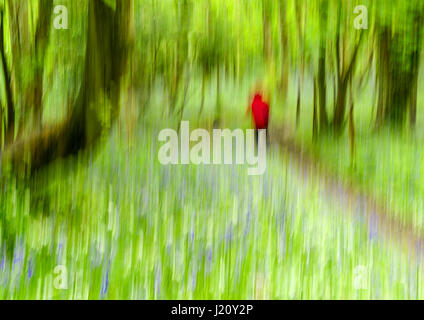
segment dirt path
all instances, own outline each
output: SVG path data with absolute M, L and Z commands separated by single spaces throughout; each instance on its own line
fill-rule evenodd
M 282 128 L 274 128 L 270 130 L 271 144 L 278 145 L 292 161 L 292 163 L 300 173 L 306 183 L 315 177 L 320 184 L 320 191 L 323 196 L 332 201 L 336 201 L 343 207 L 351 209 L 346 211 L 364 220 L 368 227 L 369 231 L 399 247 L 409 253 L 415 258 L 420 259 L 424 253 L 424 237 L 414 229 L 413 223 L 404 223 L 395 218 L 395 214 L 387 204 L 377 201 L 372 195 L 366 194 L 353 184 L 343 181 L 328 169 L 308 151 L 303 149 L 290 135 L 289 130 Z

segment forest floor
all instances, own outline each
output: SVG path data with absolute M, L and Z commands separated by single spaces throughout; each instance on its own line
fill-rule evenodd
M 369 232 L 377 235 L 383 239 L 392 243 L 412 254 L 412 257 L 419 260 L 424 255 L 424 239 L 423 235 L 416 231 L 412 223 L 400 221 L 396 217 L 391 210 L 390 206 L 378 200 L 372 195 L 361 190 L 354 182 L 343 179 L 327 168 L 323 162 L 312 154 L 308 148 L 303 147 L 294 137 L 293 130 L 289 125 L 282 127 L 275 127 L 270 130 L 271 145 L 277 146 L 290 158 L 289 164 L 298 172 L 304 183 L 318 183 L 321 195 L 330 202 L 335 201 L 340 205 L 351 210 L 344 210 L 344 212 L 355 215 L 368 226 Z
M 27 298 L 62 299 L 260 299 L 417 299 L 424 296 L 424 270 L 420 262 L 422 237 L 411 230 L 412 225 L 404 224 L 376 199 L 372 192 L 365 192 L 354 181 L 350 184 L 302 143 L 298 142 L 289 128 L 270 128 L 271 143 L 266 172 L 261 176 L 248 176 L 247 165 L 216 166 L 190 165 L 178 166 L 164 166 L 157 161 L 159 147 L 158 132 L 163 126 L 146 122 L 135 129 L 134 145 L 129 149 L 125 142 L 128 138 L 117 130 L 105 141 L 95 156 L 87 155 L 74 160 L 58 162 L 40 175 L 36 181 L 39 192 L 15 181 L 7 184 L 0 196 L 1 237 L 14 245 L 10 255 L 2 248 L 0 262 L 0 297 L 7 299 Z M 56 286 L 56 266 L 66 267 L 68 291 Z

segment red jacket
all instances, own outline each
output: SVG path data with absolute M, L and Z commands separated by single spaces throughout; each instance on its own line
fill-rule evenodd
M 255 94 L 252 104 L 248 107 L 247 111 L 252 110 L 253 119 L 254 123 L 256 129 L 267 129 L 268 127 L 269 113 L 269 108 L 268 104 L 264 101 L 263 100 L 261 95 L 259 94 Z

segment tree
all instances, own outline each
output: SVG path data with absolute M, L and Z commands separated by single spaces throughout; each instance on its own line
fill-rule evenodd
M 327 92 L 326 87 L 326 41 L 327 27 L 328 5 L 328 1 L 324 0 L 320 5 L 319 9 L 320 17 L 319 21 L 320 29 L 319 46 L 318 69 L 318 78 L 319 104 L 319 118 L 320 130 L 327 130 L 328 124 L 328 118 L 326 108 L 326 96 Z
M 271 21 L 270 23 L 271 18 L 271 14 L 272 8 L 271 4 L 269 0 L 262 0 L 262 16 L 263 38 L 263 53 L 265 62 L 269 61 L 272 57 L 272 34 Z
M 300 69 L 299 73 L 298 82 L 297 98 L 296 107 L 296 127 L 298 127 L 300 121 L 301 101 L 301 93 L 303 85 L 305 69 L 306 59 L 305 40 L 306 18 L 306 5 L 307 7 L 306 1 L 302 8 L 300 1 L 295 1 L 296 25 L 297 30 L 297 34 L 299 53 L 298 52 L 299 60 L 298 64 Z
M 341 4 L 338 4 L 337 11 L 337 17 L 335 47 L 336 95 L 333 120 L 332 124 L 335 135 L 340 135 L 344 128 L 345 124 L 346 102 L 348 85 L 357 62 L 357 59 L 360 46 L 365 34 L 365 31 L 355 31 L 356 35 L 358 33 L 360 34 L 354 36 L 358 39 L 351 39 L 351 51 L 349 56 L 347 38 L 346 32 L 351 32 L 349 26 L 343 27 L 341 22 L 342 18 Z M 350 23 L 349 19 L 345 19 L 346 23 Z
M 12 96 L 11 81 L 11 77 L 8 68 L 6 59 L 6 55 L 4 47 L 4 14 L 3 9 L 0 12 L 0 48 L 1 62 L 3 74 L 3 79 L 5 88 L 6 104 L 6 112 L 7 116 L 5 118 L 5 144 L 6 146 L 12 143 L 14 138 L 15 132 L 15 108 Z M 3 115 L 0 119 L 0 124 L 2 121 Z
M 405 123 L 407 112 L 410 111 L 410 120 L 412 127 L 415 123 L 416 119 L 416 106 L 417 86 L 422 36 L 421 28 L 423 17 L 423 9 L 409 8 L 403 9 L 392 6 L 390 15 L 401 19 L 400 15 L 404 15 L 402 21 L 406 23 L 399 22 L 400 25 L 393 25 L 391 21 L 398 21 L 390 18 L 390 22 L 385 21 L 380 17 L 377 33 L 378 49 L 378 82 L 379 86 L 378 105 L 376 122 L 378 126 L 384 123 L 397 127 L 401 126 Z
M 289 77 L 290 70 L 289 69 L 290 64 L 289 59 L 288 41 L 287 30 L 286 13 L 287 9 L 287 0 L 281 0 L 279 3 L 280 32 L 281 62 L 280 92 L 284 98 L 287 96 Z
M 14 170 L 21 170 L 27 173 L 31 173 L 46 166 L 59 158 L 70 156 L 95 144 L 99 139 L 104 129 L 96 109 L 97 105 L 104 106 L 104 98 L 107 97 L 111 104 L 108 109 L 114 119 L 119 110 L 119 100 L 123 76 L 128 72 L 128 61 L 134 46 L 133 0 L 125 1 L 117 1 L 115 11 L 101 0 L 89 0 L 88 17 L 87 40 L 84 72 L 80 91 L 71 108 L 65 120 L 53 127 L 44 129 L 28 137 L 21 138 L 6 149 L 2 161 L 2 166 Z

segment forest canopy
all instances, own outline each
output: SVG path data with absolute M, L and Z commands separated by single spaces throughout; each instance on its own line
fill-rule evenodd
M 213 0 L 130 0 L 126 1 L 100 0 L 74 2 L 62 1 L 58 10 L 56 1 L 43 0 L 31 1 L 4 0 L 1 5 L 0 51 L 2 60 L 0 126 L 3 163 L 31 171 L 44 166 L 57 158 L 76 153 L 94 144 L 119 118 L 122 111 L 121 104 L 126 108 L 125 114 L 140 117 L 148 111 L 153 89 L 161 84 L 167 102 L 162 106 L 165 116 L 183 119 L 189 87 L 193 81 L 200 82 L 201 95 L 198 107 L 199 116 L 204 111 L 205 89 L 215 80 L 215 124 L 223 117 L 220 85 L 223 79 L 239 83 L 247 76 L 260 72 L 259 76 L 273 94 L 278 94 L 284 106 L 290 88 L 297 87 L 296 120 L 298 125 L 306 85 L 312 80 L 314 97 L 312 134 L 331 132 L 336 136 L 342 134 L 347 123 L 353 128 L 353 97 L 359 93 L 364 84 L 373 83 L 375 90 L 375 105 L 369 111 L 375 114 L 375 127 L 387 125 L 401 128 L 408 120 L 410 127 L 415 126 L 417 114 L 417 87 L 423 36 L 421 30 L 424 7 L 423 1 L 344 1 L 328 0 L 306 1 L 282 0 L 221 1 Z M 55 19 L 62 19 L 65 13 L 68 28 L 55 28 Z

